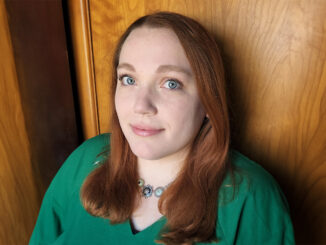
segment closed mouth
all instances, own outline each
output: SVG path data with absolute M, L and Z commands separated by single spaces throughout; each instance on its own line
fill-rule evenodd
M 158 134 L 164 130 L 165 129 L 157 129 L 152 127 L 141 125 L 131 125 L 132 130 L 136 135 L 141 136 L 150 136 Z

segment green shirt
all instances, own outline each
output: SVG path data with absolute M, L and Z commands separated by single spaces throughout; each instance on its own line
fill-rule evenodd
M 37 221 L 29 244 L 54 244 L 58 245 L 65 244 L 71 245 L 75 244 L 104 245 L 117 244 L 121 245 L 130 244 L 153 244 L 160 230 L 166 222 L 167 218 L 163 217 L 150 226 L 136 234 L 132 233 L 129 221 L 119 224 L 111 225 L 107 219 L 92 216 L 83 209 L 79 196 L 80 187 L 87 176 L 97 165 L 101 158 L 97 156 L 109 145 L 109 134 L 102 134 L 86 141 L 82 144 L 69 156 L 56 175 L 48 189 L 44 197 Z M 231 153 L 232 164 L 241 171 L 235 172 L 237 180 L 241 180 L 234 197 L 231 178 L 229 173 L 225 178 L 219 193 L 217 226 L 216 233 L 221 245 L 242 244 L 247 245 L 252 244 L 265 245 L 295 244 L 292 225 L 286 199 L 273 177 L 260 166 L 233 149 Z

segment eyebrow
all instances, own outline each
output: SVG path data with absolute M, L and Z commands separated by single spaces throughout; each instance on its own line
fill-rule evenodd
M 192 74 L 192 72 L 188 69 L 179 66 L 173 65 L 162 65 L 157 68 L 156 73 L 162 73 L 170 71 L 173 71 L 183 73 L 189 76 L 193 75 Z M 136 71 L 134 67 L 130 64 L 128 63 L 122 63 L 118 65 L 117 69 L 119 69 L 124 68 L 134 72 Z
M 124 68 L 132 71 L 135 72 L 135 68 L 130 64 L 126 63 L 122 63 L 118 65 L 117 68 L 118 69 Z

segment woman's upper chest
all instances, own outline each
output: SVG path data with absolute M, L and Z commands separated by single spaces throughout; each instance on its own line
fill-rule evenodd
M 160 213 L 160 212 L 158 208 L 158 203 L 159 199 L 155 197 L 146 198 L 142 197 L 142 198 L 139 203 L 139 204 L 135 210 L 132 215 L 131 222 L 131 224 L 135 230 L 140 231 L 145 229 L 157 221 L 164 215 Z

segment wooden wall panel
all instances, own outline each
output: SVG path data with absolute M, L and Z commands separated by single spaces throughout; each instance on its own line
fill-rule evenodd
M 326 1 L 296 0 L 291 1 L 283 0 L 260 1 L 256 0 L 240 1 L 204 0 L 199 2 L 190 0 L 178 1 L 156 1 L 132 0 L 116 1 L 90 0 L 89 4 L 94 66 L 96 86 L 100 132 L 110 131 L 108 106 L 110 90 L 110 68 L 113 49 L 118 38 L 128 25 L 139 16 L 159 10 L 167 10 L 181 13 L 197 19 L 215 35 L 221 47 L 226 66 L 229 98 L 233 132 L 232 139 L 233 146 L 241 151 L 270 171 L 279 182 L 289 200 L 298 244 L 326 244 L 326 157 L 326 43 Z
M 35 180 L 39 189 L 39 199 L 41 200 L 46 189 L 60 166 L 68 155 L 78 145 L 78 141 L 82 139 L 82 135 L 78 136 L 73 94 L 68 55 L 62 5 L 60 0 L 44 1 L 27 0 L 21 1 L 9 1 L 6 1 L 6 8 L 8 12 L 8 20 L 12 41 L 18 81 L 27 131 L 31 146 L 33 170 L 35 174 Z
M 38 189 L 34 182 L 30 151 L 30 147 L 24 121 L 25 121 L 23 113 L 18 84 L 11 40 L 9 30 L 4 2 L 0 0 L 0 100 L 0 221 L 0 244 L 27 244 L 30 233 L 37 215 L 39 203 L 38 194 Z
M 73 95 L 67 51 L 65 31 L 61 0 L 45 1 L 23 0 L 25 1 L 6 1 L 4 7 L 4 1 L 0 1 L 0 58 L 0 154 L 0 244 L 27 244 L 34 227 L 43 195 L 53 177 L 65 159 L 77 146 L 82 135 L 78 138 Z

